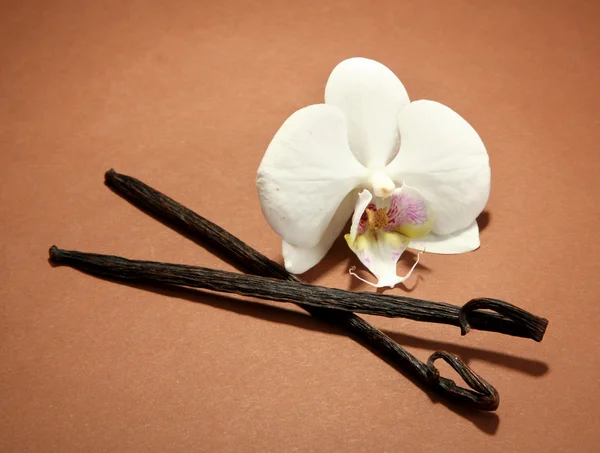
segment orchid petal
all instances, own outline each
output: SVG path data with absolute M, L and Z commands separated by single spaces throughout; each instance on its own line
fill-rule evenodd
M 409 248 L 417 250 L 425 251 L 429 253 L 446 254 L 457 254 L 469 252 L 475 250 L 480 247 L 479 230 L 477 222 L 474 222 L 466 228 L 447 235 L 441 236 L 431 233 L 427 236 L 423 238 L 411 240 Z
M 282 253 L 286 270 L 294 274 L 299 274 L 305 272 L 320 262 L 329 250 L 344 228 L 348 220 L 352 214 L 356 193 L 354 190 L 346 197 L 337 210 L 318 244 L 313 247 L 307 248 L 297 247 L 282 240 Z
M 476 131 L 459 115 L 448 107 L 433 101 L 422 100 L 413 102 L 401 111 L 398 122 L 402 141 L 397 157 L 386 167 L 387 174 L 397 183 L 404 182 L 418 189 L 430 203 L 435 215 L 432 231 L 438 235 L 446 235 L 468 227 L 482 211 L 489 197 L 490 185 L 490 171 L 488 155 L 484 145 Z
M 350 241 L 353 243 L 358 233 L 364 233 L 365 226 L 361 224 L 361 220 L 364 213 L 366 209 L 369 205 L 373 197 L 371 193 L 367 190 L 363 190 L 359 195 L 354 209 L 354 213 L 352 217 L 352 222 L 350 232 Z
M 398 150 L 399 138 L 397 119 L 399 112 L 411 102 L 404 86 L 393 72 L 381 63 L 366 58 L 352 58 L 339 63 L 333 70 L 328 80 L 325 91 L 325 103 L 339 108 L 345 115 L 348 126 L 348 138 L 351 150 L 362 164 L 371 169 L 383 168 L 393 157 Z
M 310 248 L 315 246 L 319 243 L 337 208 L 344 199 L 364 178 L 367 171 L 354 157 L 348 146 L 346 123 L 342 113 L 335 107 L 323 104 L 307 106 L 293 114 L 283 124 L 272 140 L 259 167 L 256 183 L 263 212 L 269 224 L 286 242 L 297 247 Z
M 416 265 L 403 277 L 399 277 L 396 272 L 396 268 L 398 260 L 409 244 L 410 239 L 396 232 L 374 231 L 370 230 L 363 234 L 357 235 L 353 242 L 350 241 L 350 233 L 345 236 L 347 242 L 349 246 L 359 259 L 378 280 L 377 283 L 371 283 L 359 277 L 353 273 L 357 277 L 375 287 L 382 287 L 386 286 L 393 287 L 409 278 Z
M 382 201 L 387 204 L 387 215 L 389 222 L 384 228 L 385 231 L 396 231 L 410 238 L 418 238 L 426 236 L 431 230 L 434 220 L 433 212 L 428 202 L 419 191 L 405 184 L 400 188 L 396 189 L 388 199 Z

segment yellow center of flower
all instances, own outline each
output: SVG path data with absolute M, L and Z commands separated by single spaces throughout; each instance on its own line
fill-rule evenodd
M 365 211 L 367 216 L 369 228 L 372 230 L 377 230 L 382 228 L 389 223 L 389 218 L 387 214 L 387 208 L 381 208 L 376 210 L 368 209 Z

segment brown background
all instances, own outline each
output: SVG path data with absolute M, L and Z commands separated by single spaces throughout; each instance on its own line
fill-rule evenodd
M 0 368 L 0 451 L 48 451 L 409 451 L 561 452 L 598 450 L 600 393 L 598 275 L 600 55 L 600 3 L 593 1 L 228 1 L 2 1 L 0 13 L 1 291 Z M 404 82 L 412 99 L 428 98 L 450 105 L 474 125 L 488 147 L 492 165 L 492 196 L 483 219 L 482 249 L 462 256 L 427 256 L 408 288 L 412 296 L 458 303 L 483 295 L 505 299 L 552 320 L 543 343 L 475 331 L 463 338 L 456 328 L 398 320 L 368 318 L 424 361 L 432 351 L 444 349 L 459 355 L 499 389 L 502 404 L 495 414 L 467 412 L 429 395 L 359 343 L 290 306 L 238 300 L 200 292 L 160 293 L 109 283 L 66 268 L 52 268 L 46 260 L 49 245 L 232 270 L 229 265 L 127 204 L 103 185 L 103 172 L 111 167 L 144 180 L 230 230 L 270 257 L 280 260 L 279 240 L 262 217 L 254 186 L 255 171 L 271 137 L 289 114 L 307 104 L 321 102 L 326 77 L 339 60 L 362 55 L 386 63 Z M 342 288 L 367 289 L 348 276 L 349 252 L 340 241 L 328 259 L 305 276 L 310 281 Z

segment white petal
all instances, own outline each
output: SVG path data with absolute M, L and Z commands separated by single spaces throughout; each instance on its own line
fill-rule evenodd
M 358 229 L 361 218 L 372 199 L 372 194 L 367 190 L 363 190 L 358 196 L 356 204 L 354 208 L 354 212 L 352 216 L 352 222 L 350 232 L 350 241 L 354 242 L 355 239 L 358 232 Z
M 448 235 L 440 236 L 431 233 L 424 238 L 411 240 L 409 248 L 417 250 L 425 251 L 429 253 L 446 254 L 458 254 L 468 252 L 475 250 L 480 247 L 479 230 L 477 222 L 473 222 L 470 226 L 464 229 L 460 230 Z
M 271 227 L 287 242 L 297 247 L 310 248 L 318 244 L 335 212 L 342 201 L 364 178 L 367 171 L 352 155 L 347 142 L 347 132 L 345 120 L 342 114 L 337 108 L 323 104 L 306 107 L 292 114 L 281 127 L 272 140 L 259 167 L 256 183 L 263 212 Z
M 353 242 L 350 241 L 350 233 L 345 236 L 347 243 L 360 260 L 378 280 L 377 283 L 371 283 L 361 278 L 351 270 L 352 275 L 373 286 L 378 287 L 388 286 L 392 288 L 396 285 L 404 281 L 409 278 L 417 263 L 416 262 L 406 276 L 399 277 L 396 272 L 397 263 L 401 255 L 406 249 L 410 239 L 405 237 L 398 233 L 394 232 L 374 231 L 370 230 L 363 234 L 359 234 Z
M 299 274 L 305 272 L 320 262 L 329 250 L 342 231 L 348 220 L 354 208 L 354 202 L 357 194 L 353 191 L 344 200 L 339 207 L 322 237 L 320 241 L 316 246 L 309 248 L 302 248 L 294 246 L 284 241 L 282 243 L 282 253 L 286 269 L 293 274 Z
M 488 154 L 482 141 L 474 129 L 460 116 L 448 107 L 433 101 L 420 100 L 413 102 L 399 114 L 399 126 L 402 142 L 398 156 L 385 168 L 389 176 L 397 183 L 403 181 L 420 191 L 432 205 L 435 216 L 433 232 L 439 235 L 445 235 L 467 227 L 471 224 L 482 211 L 489 197 L 490 185 L 490 171 Z
M 328 80 L 325 92 L 325 103 L 341 108 L 347 119 L 350 148 L 360 162 L 371 169 L 383 168 L 398 150 L 399 140 L 397 119 L 399 112 L 410 103 L 406 90 L 396 75 L 384 65 L 375 61 L 363 58 L 352 58 L 341 62 L 335 67 Z

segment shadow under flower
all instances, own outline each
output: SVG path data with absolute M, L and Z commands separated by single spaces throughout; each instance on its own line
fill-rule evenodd
M 491 215 L 489 211 L 485 210 L 477 217 L 476 221 L 478 225 L 480 232 L 484 231 L 489 225 L 489 224 L 491 220 Z

